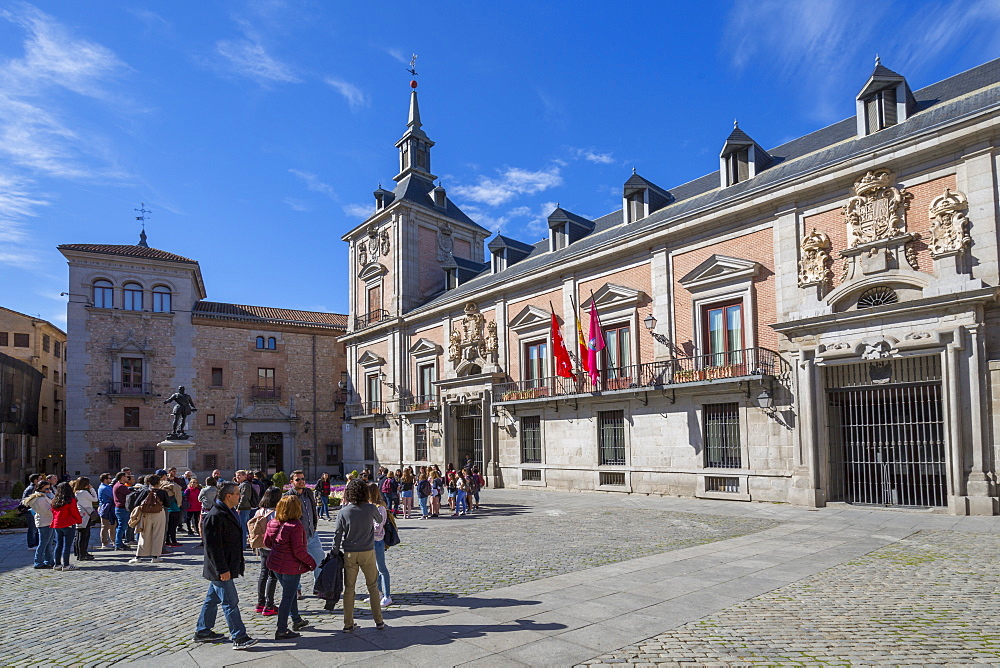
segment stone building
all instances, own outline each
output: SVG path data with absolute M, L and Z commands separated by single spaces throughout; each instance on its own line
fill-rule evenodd
M 0 307 L 0 353 L 25 362 L 41 373 L 41 383 L 37 406 L 31 407 L 12 403 L 15 414 L 32 410 L 37 418 L 37 431 L 18 429 L 22 433 L 0 432 L 0 494 L 20 479 L 24 481 L 31 473 L 64 474 L 66 449 L 65 415 L 66 357 L 66 333 L 48 321 Z M 3 401 L 13 392 L 14 383 L 4 381 Z M 13 418 L 12 423 L 20 421 Z
M 345 446 L 347 467 L 459 462 L 469 455 L 482 466 L 492 484 L 784 502 L 813 506 L 839 502 L 939 508 L 955 514 L 995 514 L 999 376 L 997 176 L 1000 133 L 1000 61 L 993 61 L 920 90 L 879 63 L 858 91 L 855 116 L 767 150 L 739 126 L 720 140 L 720 169 L 674 187 L 663 187 L 633 172 L 622 185 L 622 207 L 592 221 L 561 207 L 549 215 L 550 238 L 532 245 L 498 235 L 483 249 L 486 233 L 454 204 L 429 170 L 432 142 L 422 128 L 414 90 L 394 190 L 376 190 L 373 215 L 343 236 L 350 249 L 350 298 L 347 343 L 348 369 L 358 399 L 348 406 Z M 575 314 L 584 319 L 593 304 L 600 316 L 605 343 L 596 379 L 555 375 L 550 327 L 553 312 L 572 353 L 576 347 Z
M 191 469 L 204 476 L 217 467 L 230 475 L 237 468 L 259 469 L 269 473 L 303 468 L 310 473 L 339 469 L 344 398 L 338 387 L 345 377 L 343 345 L 336 339 L 346 330 L 344 315 L 206 301 L 206 290 L 197 261 L 147 246 L 144 235 L 138 245 L 65 244 L 58 247 L 69 263 L 70 302 L 68 312 L 70 381 L 67 387 L 67 453 L 69 474 L 94 474 L 126 467 L 147 472 L 163 465 L 163 452 L 156 446 L 171 429 L 171 407 L 163 403 L 178 386 L 185 386 L 197 406 L 187 429 L 197 444 L 190 456 Z

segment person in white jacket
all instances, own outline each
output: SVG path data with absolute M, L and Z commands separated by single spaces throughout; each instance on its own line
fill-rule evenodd
M 48 495 L 51 491 L 51 485 L 46 479 L 40 479 L 36 484 L 35 492 L 30 495 L 22 502 L 34 512 L 34 522 L 39 534 L 39 543 L 35 550 L 34 563 L 34 569 L 52 569 L 54 565 L 54 549 L 53 538 L 54 534 L 51 525 L 53 517 L 51 506 L 51 501 Z
M 86 561 L 93 560 L 94 556 L 89 553 L 89 547 L 92 527 L 91 522 L 91 517 L 98 505 L 98 497 L 91 485 L 89 478 L 81 477 L 71 483 L 78 504 L 78 508 L 83 521 L 77 527 L 77 533 L 74 548 L 75 556 L 78 561 Z

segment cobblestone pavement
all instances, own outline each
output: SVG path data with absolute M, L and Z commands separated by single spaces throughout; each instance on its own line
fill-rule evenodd
M 508 490 L 484 492 L 484 510 L 462 518 L 400 520 L 402 544 L 387 553 L 396 606 L 445 603 L 450 598 L 749 534 L 777 526 L 774 519 L 680 512 L 639 506 L 600 495 L 570 495 Z M 177 653 L 194 647 L 191 638 L 207 583 L 201 577 L 202 556 L 196 539 L 183 538 L 184 546 L 158 565 L 128 566 L 126 553 L 94 550 L 97 560 L 80 564 L 73 572 L 34 571 L 23 533 L 0 536 L 0 570 L 4 578 L 0 614 L 10 622 L 0 627 L 0 665 L 104 665 Z M 243 616 L 251 635 L 267 638 L 274 632 L 274 620 L 254 614 L 258 560 L 250 557 L 246 577 L 238 580 Z M 321 602 L 311 598 L 301 602 L 304 616 L 322 619 Z M 321 523 L 326 545 L 332 533 L 332 523 Z M 306 575 L 303 583 L 311 588 L 311 576 Z M 218 630 L 225 628 L 220 612 Z
M 727 609 L 584 663 L 588 666 L 620 664 L 691 666 L 695 665 L 869 665 L 1000 664 L 1000 617 L 996 612 L 1000 594 L 1000 535 L 921 530 L 898 542 Z

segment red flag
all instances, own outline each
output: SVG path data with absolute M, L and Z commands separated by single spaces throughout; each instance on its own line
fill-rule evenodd
M 556 375 L 560 377 L 572 378 L 572 363 L 567 349 L 560 332 L 556 316 L 553 311 L 551 314 L 551 335 Z
M 579 359 L 582 371 L 586 373 L 589 371 L 588 358 L 588 350 L 587 343 L 582 330 L 582 323 L 574 307 L 574 313 L 577 332 Z
M 599 317 L 594 303 L 592 299 L 590 314 L 590 329 L 587 349 L 588 369 L 591 381 L 596 386 L 599 380 L 599 372 L 598 353 L 605 348 L 605 343 Z

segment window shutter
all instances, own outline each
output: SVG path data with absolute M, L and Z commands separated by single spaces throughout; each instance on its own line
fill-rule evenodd
M 738 172 L 738 181 L 743 182 L 749 178 L 749 149 L 745 149 L 737 152 Z
M 897 124 L 896 95 L 896 88 L 888 88 L 882 92 L 883 112 L 884 123 L 882 127 L 889 127 Z
M 879 122 L 878 103 L 878 95 L 875 95 L 865 101 L 865 110 L 867 133 L 870 134 L 881 129 Z

